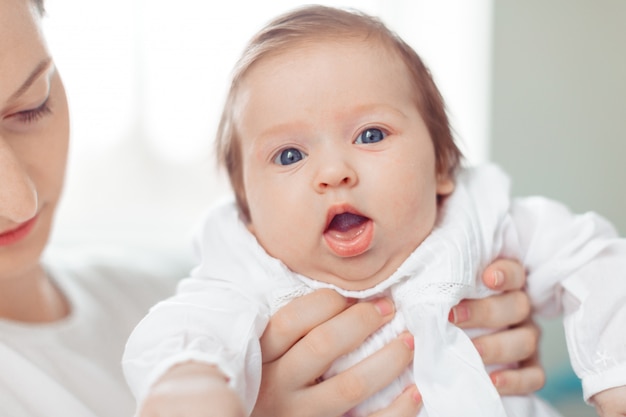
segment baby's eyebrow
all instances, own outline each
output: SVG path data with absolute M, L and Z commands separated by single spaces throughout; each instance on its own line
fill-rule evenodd
M 262 131 L 256 138 L 262 139 L 279 135 L 283 135 L 287 133 L 292 133 L 299 132 L 307 128 L 309 126 L 305 123 L 301 122 L 286 122 L 270 126 L 270 127 Z
M 15 99 L 24 94 L 37 79 L 38 77 L 48 69 L 52 61 L 52 57 L 47 57 L 40 62 L 31 73 L 22 85 L 10 96 L 10 101 Z
M 371 114 L 392 113 L 398 116 L 407 117 L 405 113 L 398 108 L 389 105 L 373 104 L 363 104 L 355 107 L 347 111 L 348 114 L 353 114 L 357 115 L 362 114 Z

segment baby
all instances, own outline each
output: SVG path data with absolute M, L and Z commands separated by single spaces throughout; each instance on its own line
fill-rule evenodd
M 377 19 L 359 13 L 312 5 L 277 18 L 255 36 L 238 62 L 218 133 L 218 155 L 228 171 L 235 197 L 210 211 L 197 240 L 202 262 L 180 285 L 176 296 L 155 306 L 130 337 L 124 359 L 125 375 L 141 406 L 157 380 L 180 370 L 201 376 L 202 385 L 178 387 L 186 393 L 172 409 L 196 416 L 243 416 L 251 411 L 259 388 L 261 361 L 259 341 L 270 315 L 291 299 L 319 288 L 331 288 L 350 298 L 365 299 L 383 294 L 392 296 L 398 309 L 397 317 L 352 353 L 337 361 L 322 377 L 329 377 L 370 355 L 406 328 L 415 336 L 415 355 L 412 369 L 348 415 L 366 416 L 383 407 L 414 381 L 425 402 L 420 417 L 551 416 L 559 415 L 534 396 L 499 398 L 468 335 L 447 321 L 449 309 L 463 298 L 488 296 L 477 275 L 497 255 L 519 258 L 528 269 L 528 290 L 537 311 L 546 314 L 565 313 L 565 327 L 574 368 L 583 381 L 585 399 L 592 398 L 606 416 L 626 411 L 626 361 L 624 296 L 626 280 L 611 271 L 626 271 L 626 244 L 606 221 L 591 213 L 576 217 L 560 204 L 539 197 L 510 201 L 508 180 L 497 167 L 460 168 L 461 154 L 453 141 L 442 99 L 428 71 L 416 53 Z M 203 396 L 206 408 L 190 410 L 197 396 Z

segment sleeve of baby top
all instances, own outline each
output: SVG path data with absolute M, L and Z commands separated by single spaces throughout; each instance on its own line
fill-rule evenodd
M 574 216 L 563 204 L 538 197 L 516 200 L 512 211 L 512 215 L 522 255 L 522 260 L 528 271 L 528 291 L 537 312 L 546 316 L 564 313 L 564 324 L 569 353 L 573 368 L 583 383 L 584 396 L 586 400 L 596 393 L 611 387 L 626 385 L 626 300 L 626 240 L 619 237 L 612 225 L 594 212 Z
M 128 340 L 123 360 L 123 366 L 126 379 L 140 407 L 152 385 L 173 365 L 191 360 L 216 365 L 223 372 L 242 399 L 248 411 L 252 410 L 259 388 L 262 362 L 259 341 L 269 319 L 269 310 L 264 291 L 271 287 L 269 279 L 255 261 L 258 247 L 250 236 L 242 230 L 237 218 L 237 210 L 229 206 L 227 211 L 223 205 L 220 209 L 212 211 L 201 228 L 196 244 L 201 260 L 190 277 L 181 281 L 174 296 L 155 305 L 135 329 Z
M 186 279 L 181 284 L 177 295 L 156 305 L 134 330 L 127 343 L 123 361 L 125 377 L 139 404 L 143 401 L 150 387 L 172 366 L 188 361 L 194 361 L 217 365 L 229 380 L 231 385 L 250 409 L 256 400 L 262 365 L 259 339 L 267 323 L 268 313 L 261 308 L 256 300 L 247 297 L 227 286 L 199 279 Z

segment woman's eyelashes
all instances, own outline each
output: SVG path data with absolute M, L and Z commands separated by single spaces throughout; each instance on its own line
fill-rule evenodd
M 12 115 L 18 122 L 26 124 L 34 123 L 43 117 L 51 112 L 49 104 L 49 97 L 47 97 L 42 104 L 37 107 L 33 109 L 24 110 L 16 113 Z
M 356 144 L 367 144 L 376 143 L 381 141 L 387 137 L 387 133 L 384 132 L 380 129 L 376 128 L 368 128 L 361 132 L 355 141 Z
M 279 165 L 290 165 L 300 161 L 305 158 L 306 154 L 299 150 L 295 148 L 288 148 L 284 149 L 277 154 L 274 159 L 273 162 Z

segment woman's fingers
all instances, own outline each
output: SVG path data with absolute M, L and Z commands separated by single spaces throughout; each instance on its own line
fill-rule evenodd
M 361 362 L 325 381 L 318 383 L 310 382 L 304 386 L 284 385 L 285 379 L 297 371 L 282 368 L 284 375 L 278 376 L 275 371 L 283 365 L 282 358 L 263 367 L 263 381 L 258 400 L 252 415 L 256 417 L 273 416 L 271 417 L 286 416 L 315 417 L 339 416 L 344 414 L 350 409 L 364 401 L 372 395 L 382 389 L 406 370 L 413 358 L 413 340 L 409 333 L 404 333 L 386 345 L 381 349 Z M 406 392 L 388 409 L 401 411 L 397 416 L 416 416 L 404 411 L 412 409 L 408 399 L 415 398 Z
M 320 290 L 291 302 L 273 316 L 261 340 L 261 347 L 263 354 L 263 371 L 259 396 L 252 415 L 260 417 L 269 416 L 275 417 L 284 416 L 323 417 L 341 415 L 387 385 L 404 371 L 412 359 L 412 337 L 407 334 L 385 346 L 378 352 L 350 368 L 321 383 L 315 382 L 337 358 L 353 350 L 380 327 L 392 319 L 395 311 L 392 301 L 387 298 L 357 303 L 347 299 L 330 290 Z M 406 403 L 400 399 L 396 406 L 398 410 L 406 409 Z
M 486 364 L 519 364 L 513 368 L 496 371 L 489 374 L 500 395 L 525 395 L 533 393 L 542 388 L 545 382 L 545 371 L 540 363 L 538 355 L 538 345 L 540 337 L 540 327 L 532 321 L 528 321 L 523 324 L 512 329 L 489 335 L 478 337 L 473 341 Z
M 450 320 L 460 328 L 489 328 L 496 329 L 506 327 L 520 323 L 530 316 L 531 308 L 529 297 L 524 291 L 520 290 L 511 291 L 481 299 L 469 299 L 463 300 L 452 309 L 450 316 Z
M 545 381 L 545 372 L 538 359 L 538 344 L 540 337 L 540 327 L 530 319 L 531 305 L 530 300 L 524 289 L 526 282 L 526 272 L 519 262 L 505 259 L 501 259 L 494 262 L 483 271 L 482 279 L 485 286 L 503 293 L 482 299 L 462 301 L 450 311 L 449 320 L 462 328 L 481 328 L 504 329 L 491 334 L 475 338 L 473 341 L 485 364 L 514 364 L 514 367 L 490 373 L 492 380 L 501 395 L 526 395 L 534 392 L 541 388 Z
M 485 285 L 491 289 L 500 291 L 519 290 L 525 286 L 526 282 L 526 272 L 524 267 L 519 261 L 508 259 L 498 259 L 492 263 L 483 271 L 482 280 Z
M 301 386 L 309 384 L 326 371 L 331 364 L 339 357 L 352 351 L 374 332 L 393 317 L 394 309 L 392 302 L 386 298 L 369 302 L 357 303 L 313 329 L 296 343 L 277 362 L 277 375 L 286 383 Z M 296 368 L 299 372 L 293 372 Z
M 500 395 L 526 395 L 534 393 L 544 386 L 546 377 L 544 368 L 541 366 L 537 352 L 527 360 L 522 362 L 519 368 L 513 369 L 508 369 L 492 372 L 490 376 Z
M 490 288 L 504 293 L 481 299 L 469 300 L 463 300 L 451 310 L 449 318 L 451 322 L 462 328 L 486 327 L 495 329 L 510 326 L 520 323 L 529 317 L 531 308 L 529 297 L 523 289 L 526 282 L 526 273 L 522 265 L 517 261 L 505 259 L 500 259 L 495 261 L 484 270 L 482 277 L 484 284 Z
M 310 331 L 326 321 L 334 317 L 354 303 L 332 290 L 323 289 L 293 300 L 272 316 L 261 339 L 261 348 L 264 362 L 272 362 L 281 356 Z
M 415 417 L 421 408 L 422 405 L 421 400 L 421 396 L 415 386 L 411 386 L 404 391 L 399 397 L 394 400 L 394 402 L 387 407 L 372 414 L 368 417 Z
M 520 363 L 528 359 L 537 352 L 540 335 L 540 329 L 534 322 L 528 321 L 522 325 L 495 333 L 477 337 L 473 341 L 483 360 L 486 365 Z
M 405 332 L 382 348 L 359 363 L 337 375 L 312 387 L 309 391 L 308 402 L 316 405 L 316 410 L 319 416 L 341 415 L 362 402 L 386 386 L 406 370 L 413 358 L 413 338 L 409 333 Z M 409 406 L 407 400 L 411 398 L 409 393 L 405 392 L 404 396 L 400 396 L 397 403 L 391 409 L 406 410 Z M 393 414 L 381 414 L 384 416 Z

